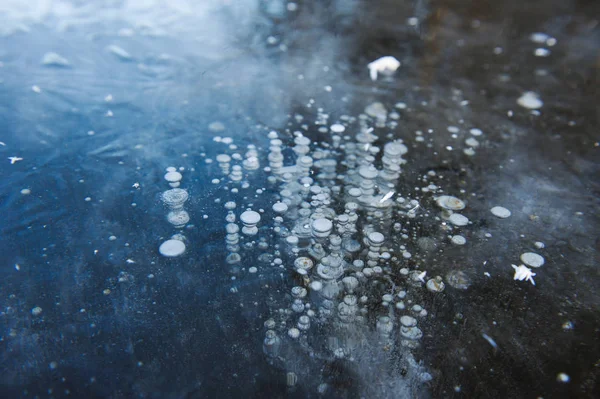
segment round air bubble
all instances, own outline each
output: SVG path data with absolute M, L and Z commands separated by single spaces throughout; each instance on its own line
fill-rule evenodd
M 465 245 L 466 243 L 466 238 L 460 235 L 453 235 L 451 239 L 452 243 L 456 245 Z
M 160 254 L 166 257 L 175 257 L 179 256 L 185 252 L 186 247 L 184 243 L 179 240 L 175 240 L 171 239 L 166 241 L 160 245 L 159 250 Z
M 368 235 L 368 237 L 369 241 L 374 245 L 379 245 L 383 243 L 384 241 L 384 235 L 381 233 L 377 232 L 373 232 Z
M 229 234 L 234 234 L 239 232 L 239 230 L 240 230 L 238 225 L 234 223 L 228 223 L 226 226 L 226 232 Z
M 319 291 L 323 288 L 323 284 L 319 281 L 314 281 L 310 283 L 310 288 L 314 291 Z
M 277 213 L 284 213 L 288 210 L 288 206 L 285 203 L 281 202 L 276 202 L 272 207 L 273 211 Z
M 481 144 L 476 139 L 471 137 L 465 140 L 465 144 L 472 147 L 477 147 Z
M 449 272 L 446 276 L 446 280 L 448 284 L 454 288 L 459 289 L 466 290 L 471 284 L 470 280 L 466 273 L 458 270 L 454 270 Z
M 405 327 L 413 327 L 417 325 L 417 321 L 414 317 L 408 316 L 402 316 L 400 319 L 401 324 Z
M 406 327 L 402 326 L 400 331 L 402 336 L 407 339 L 412 340 L 418 340 L 422 338 L 423 334 L 421 330 L 419 328 L 415 327 Z
M 356 305 L 358 301 L 356 296 L 354 295 L 345 295 L 343 299 L 344 303 L 347 305 L 351 306 L 355 306 Z
M 320 218 L 313 221 L 312 226 L 315 231 L 319 233 L 326 233 L 332 230 L 333 226 L 332 222 L 329 220 L 325 218 Z
M 346 251 L 353 253 L 358 252 L 361 248 L 361 247 L 360 243 L 354 240 L 349 240 L 345 242 L 344 242 L 343 246 Z
M 398 142 L 389 142 L 391 143 L 386 143 L 384 146 L 384 152 L 386 155 L 394 157 L 403 155 L 407 153 L 408 151 L 407 147 L 403 144 Z
M 310 318 L 306 315 L 302 315 L 304 316 L 300 316 L 298 323 L 298 328 L 302 330 L 308 330 L 310 326 Z
M 176 227 L 182 227 L 186 225 L 189 221 L 190 219 L 189 215 L 186 211 L 182 210 L 177 210 L 179 211 L 172 211 L 168 213 L 167 218 L 168 222 L 175 226 Z
M 330 128 L 332 132 L 337 133 L 341 133 L 345 131 L 345 127 L 343 125 L 339 124 L 332 124 Z
M 466 206 L 464 202 L 458 198 L 451 196 L 446 195 L 442 195 L 436 199 L 437 205 L 442 208 L 454 211 L 462 210 Z
M 545 262 L 545 260 L 541 255 L 531 252 L 526 252 L 520 255 L 520 257 L 521 261 L 528 266 L 536 268 L 539 267 L 543 266 Z
M 311 258 L 305 257 L 300 257 L 295 259 L 294 264 L 294 265 L 296 269 L 307 270 L 307 271 L 311 269 L 312 268 L 314 264 Z
M 310 192 L 313 194 L 318 194 L 322 192 L 322 188 L 320 186 L 314 185 L 310 187 Z
M 245 211 L 240 215 L 240 219 L 244 224 L 251 225 L 255 225 L 259 223 L 261 219 L 261 217 L 259 213 L 254 211 Z
M 225 154 L 220 154 L 216 156 L 216 159 L 218 163 L 228 163 L 231 161 L 231 157 L 229 155 Z
M 177 188 L 165 191 L 162 195 L 162 198 L 166 205 L 172 208 L 177 208 L 182 206 L 187 200 L 189 196 L 186 190 Z
M 507 218 L 511 216 L 511 212 L 507 209 L 503 207 L 499 206 L 496 206 L 490 209 L 490 210 L 493 215 L 499 218 Z
M 448 218 L 448 221 L 454 225 L 460 227 L 465 226 L 469 223 L 469 219 L 463 215 L 454 213 Z
M 353 276 L 347 276 L 342 279 L 342 281 L 347 291 L 351 292 L 357 288 L 359 284 L 359 282 L 357 278 Z
M 359 173 L 361 177 L 368 180 L 372 180 L 376 178 L 378 174 L 378 170 L 372 165 L 368 165 L 370 166 L 361 166 L 359 170 Z
M 307 146 L 311 144 L 311 142 L 309 138 L 305 136 L 299 136 L 294 139 L 295 144 L 302 146 Z
M 362 195 L 362 190 L 358 188 L 351 188 L 348 192 L 349 195 L 353 197 L 358 197 Z
M 176 171 L 170 171 L 172 172 L 168 172 L 164 175 L 164 179 L 171 183 L 179 182 L 182 178 L 182 174 Z
M 296 328 L 290 328 L 288 331 L 288 336 L 293 339 L 297 339 L 300 335 L 300 331 Z
M 291 291 L 294 298 L 299 299 L 306 297 L 307 293 L 307 291 L 304 287 L 298 286 L 294 286 Z
M 286 238 L 286 242 L 289 244 L 294 246 L 298 244 L 299 243 L 299 239 L 297 236 L 291 235 L 287 237 Z
M 226 258 L 226 263 L 232 265 L 239 263 L 241 260 L 241 256 L 237 253 L 230 253 Z

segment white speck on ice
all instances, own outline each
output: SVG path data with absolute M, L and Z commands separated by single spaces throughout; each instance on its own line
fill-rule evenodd
M 132 59 L 132 56 L 127 51 L 120 47 L 116 45 L 110 45 L 107 47 L 107 51 L 108 51 L 116 56 L 120 59 L 124 61 L 128 61 Z
M 367 65 L 370 73 L 370 76 L 373 81 L 377 80 L 378 72 L 386 75 L 390 75 L 396 71 L 401 65 L 401 64 L 397 59 L 392 56 L 384 56 L 372 62 Z
M 475 154 L 475 153 L 474 149 L 470 147 L 471 148 L 467 148 L 463 150 L 463 153 L 468 156 L 474 156 Z
M 515 265 L 511 265 L 515 271 L 514 278 L 512 279 L 522 281 L 524 280 L 529 281 L 535 286 L 535 283 L 532 277 L 536 275 L 536 273 L 532 273 L 531 269 L 528 268 L 524 265 L 517 266 Z
M 530 39 L 532 42 L 541 44 L 546 42 L 550 37 L 550 36 L 544 33 L 538 32 L 534 33 L 533 32 L 530 36 Z
M 529 91 L 523 94 L 517 101 L 518 104 L 523 107 L 529 109 L 538 109 L 543 106 L 543 102 L 536 93 Z
M 471 147 L 477 148 L 480 144 L 475 138 L 471 137 L 465 140 L 465 144 Z
M 482 336 L 494 349 L 497 349 L 498 347 L 497 343 L 489 336 L 487 334 L 483 333 Z
M 394 191 L 390 191 L 381 198 L 380 203 L 382 203 L 391 198 L 395 193 Z
M 60 55 L 56 53 L 52 52 L 48 52 L 43 56 L 42 60 L 42 64 L 46 66 L 51 66 L 66 67 L 70 66 L 70 64 L 68 60 Z
M 538 48 L 534 50 L 534 55 L 538 57 L 546 57 L 550 55 L 551 54 L 550 50 L 549 50 L 545 48 Z

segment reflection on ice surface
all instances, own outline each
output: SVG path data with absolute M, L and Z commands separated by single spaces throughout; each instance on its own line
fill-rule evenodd
M 0 285 L 0 340 L 2 344 L 2 396 L 213 397 L 553 397 L 592 397 L 597 385 L 598 322 L 597 233 L 597 73 L 597 6 L 547 1 L 533 13 L 520 1 L 482 9 L 457 0 L 442 4 L 432 2 L 304 1 L 261 0 L 143 1 L 9 1 L 0 3 L 0 127 L 3 279 Z

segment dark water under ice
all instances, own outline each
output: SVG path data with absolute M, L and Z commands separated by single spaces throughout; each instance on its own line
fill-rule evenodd
M 293 4 L 277 0 L 205 1 L 36 1 L 24 3 L 11 0 L 0 5 L 0 220 L 0 397 L 141 397 L 164 398 L 245 397 L 318 397 L 318 384 L 327 384 L 326 397 L 402 397 L 534 398 L 597 397 L 600 390 L 599 158 L 600 8 L 594 1 L 299 1 Z M 449 287 L 439 296 L 423 295 L 421 304 L 428 310 L 421 347 L 412 353 L 434 379 L 416 386 L 393 368 L 374 371 L 371 366 L 299 356 L 281 367 L 269 364 L 263 353 L 264 322 L 272 310 L 286 304 L 285 294 L 293 284 L 288 274 L 258 263 L 261 273 L 231 276 L 225 260 L 224 202 L 231 200 L 269 210 L 276 194 L 261 170 L 247 177 L 253 188 L 231 194 L 231 185 L 210 183 L 221 176 L 217 162 L 205 163 L 229 149 L 213 137 L 230 137 L 243 152 L 249 143 L 257 146 L 264 167 L 270 129 L 290 145 L 293 131 L 301 130 L 317 144 L 330 142 L 330 135 L 318 132 L 315 120 L 325 112 L 333 124 L 344 115 L 356 116 L 376 100 L 400 115 L 395 129 L 378 129 L 379 144 L 401 137 L 409 149 L 398 192 L 413 192 L 426 172 L 435 170 L 445 191 L 468 201 L 467 215 L 473 223 L 465 233 L 465 247 L 438 241 L 434 250 L 421 250 L 430 277 L 461 269 L 472 283 L 466 291 Z M 183 185 L 190 193 L 186 254 L 170 260 L 159 255 L 158 245 L 174 233 L 159 195 L 167 188 L 162 176 L 167 166 L 185 167 Z M 534 271 L 536 285 L 514 280 L 512 267 L 527 250 L 542 254 L 547 263 Z M 403 62 L 393 77 L 370 81 L 366 64 L 388 54 Z M 544 103 L 537 115 L 516 102 L 525 91 L 537 92 Z M 435 222 L 425 217 L 414 221 L 422 237 L 436 238 Z M 483 130 L 474 156 L 464 154 L 471 127 Z M 536 31 L 557 39 L 554 46 L 535 44 L 529 38 Z M 488 211 L 498 204 L 511 210 L 512 217 L 500 220 Z M 44 55 L 57 52 L 69 65 L 43 64 Z M 300 378 L 295 388 L 286 387 L 285 370 L 296 370 Z M 539 46 L 551 50 L 547 57 L 534 56 Z M 560 372 L 571 377 L 568 383 L 556 381 Z M 267 190 L 254 198 L 257 187 Z M 482 335 L 493 338 L 496 349 Z M 215 133 L 215 122 L 225 128 Z

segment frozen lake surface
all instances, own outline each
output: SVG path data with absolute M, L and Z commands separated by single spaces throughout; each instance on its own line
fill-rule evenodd
M 6 0 L 0 4 L 0 271 L 0 396 L 8 398 L 82 397 L 143 398 L 269 397 L 412 398 L 594 398 L 600 392 L 600 220 L 599 5 L 591 1 L 382 1 L 354 0 L 299 1 L 263 0 L 146 1 Z

